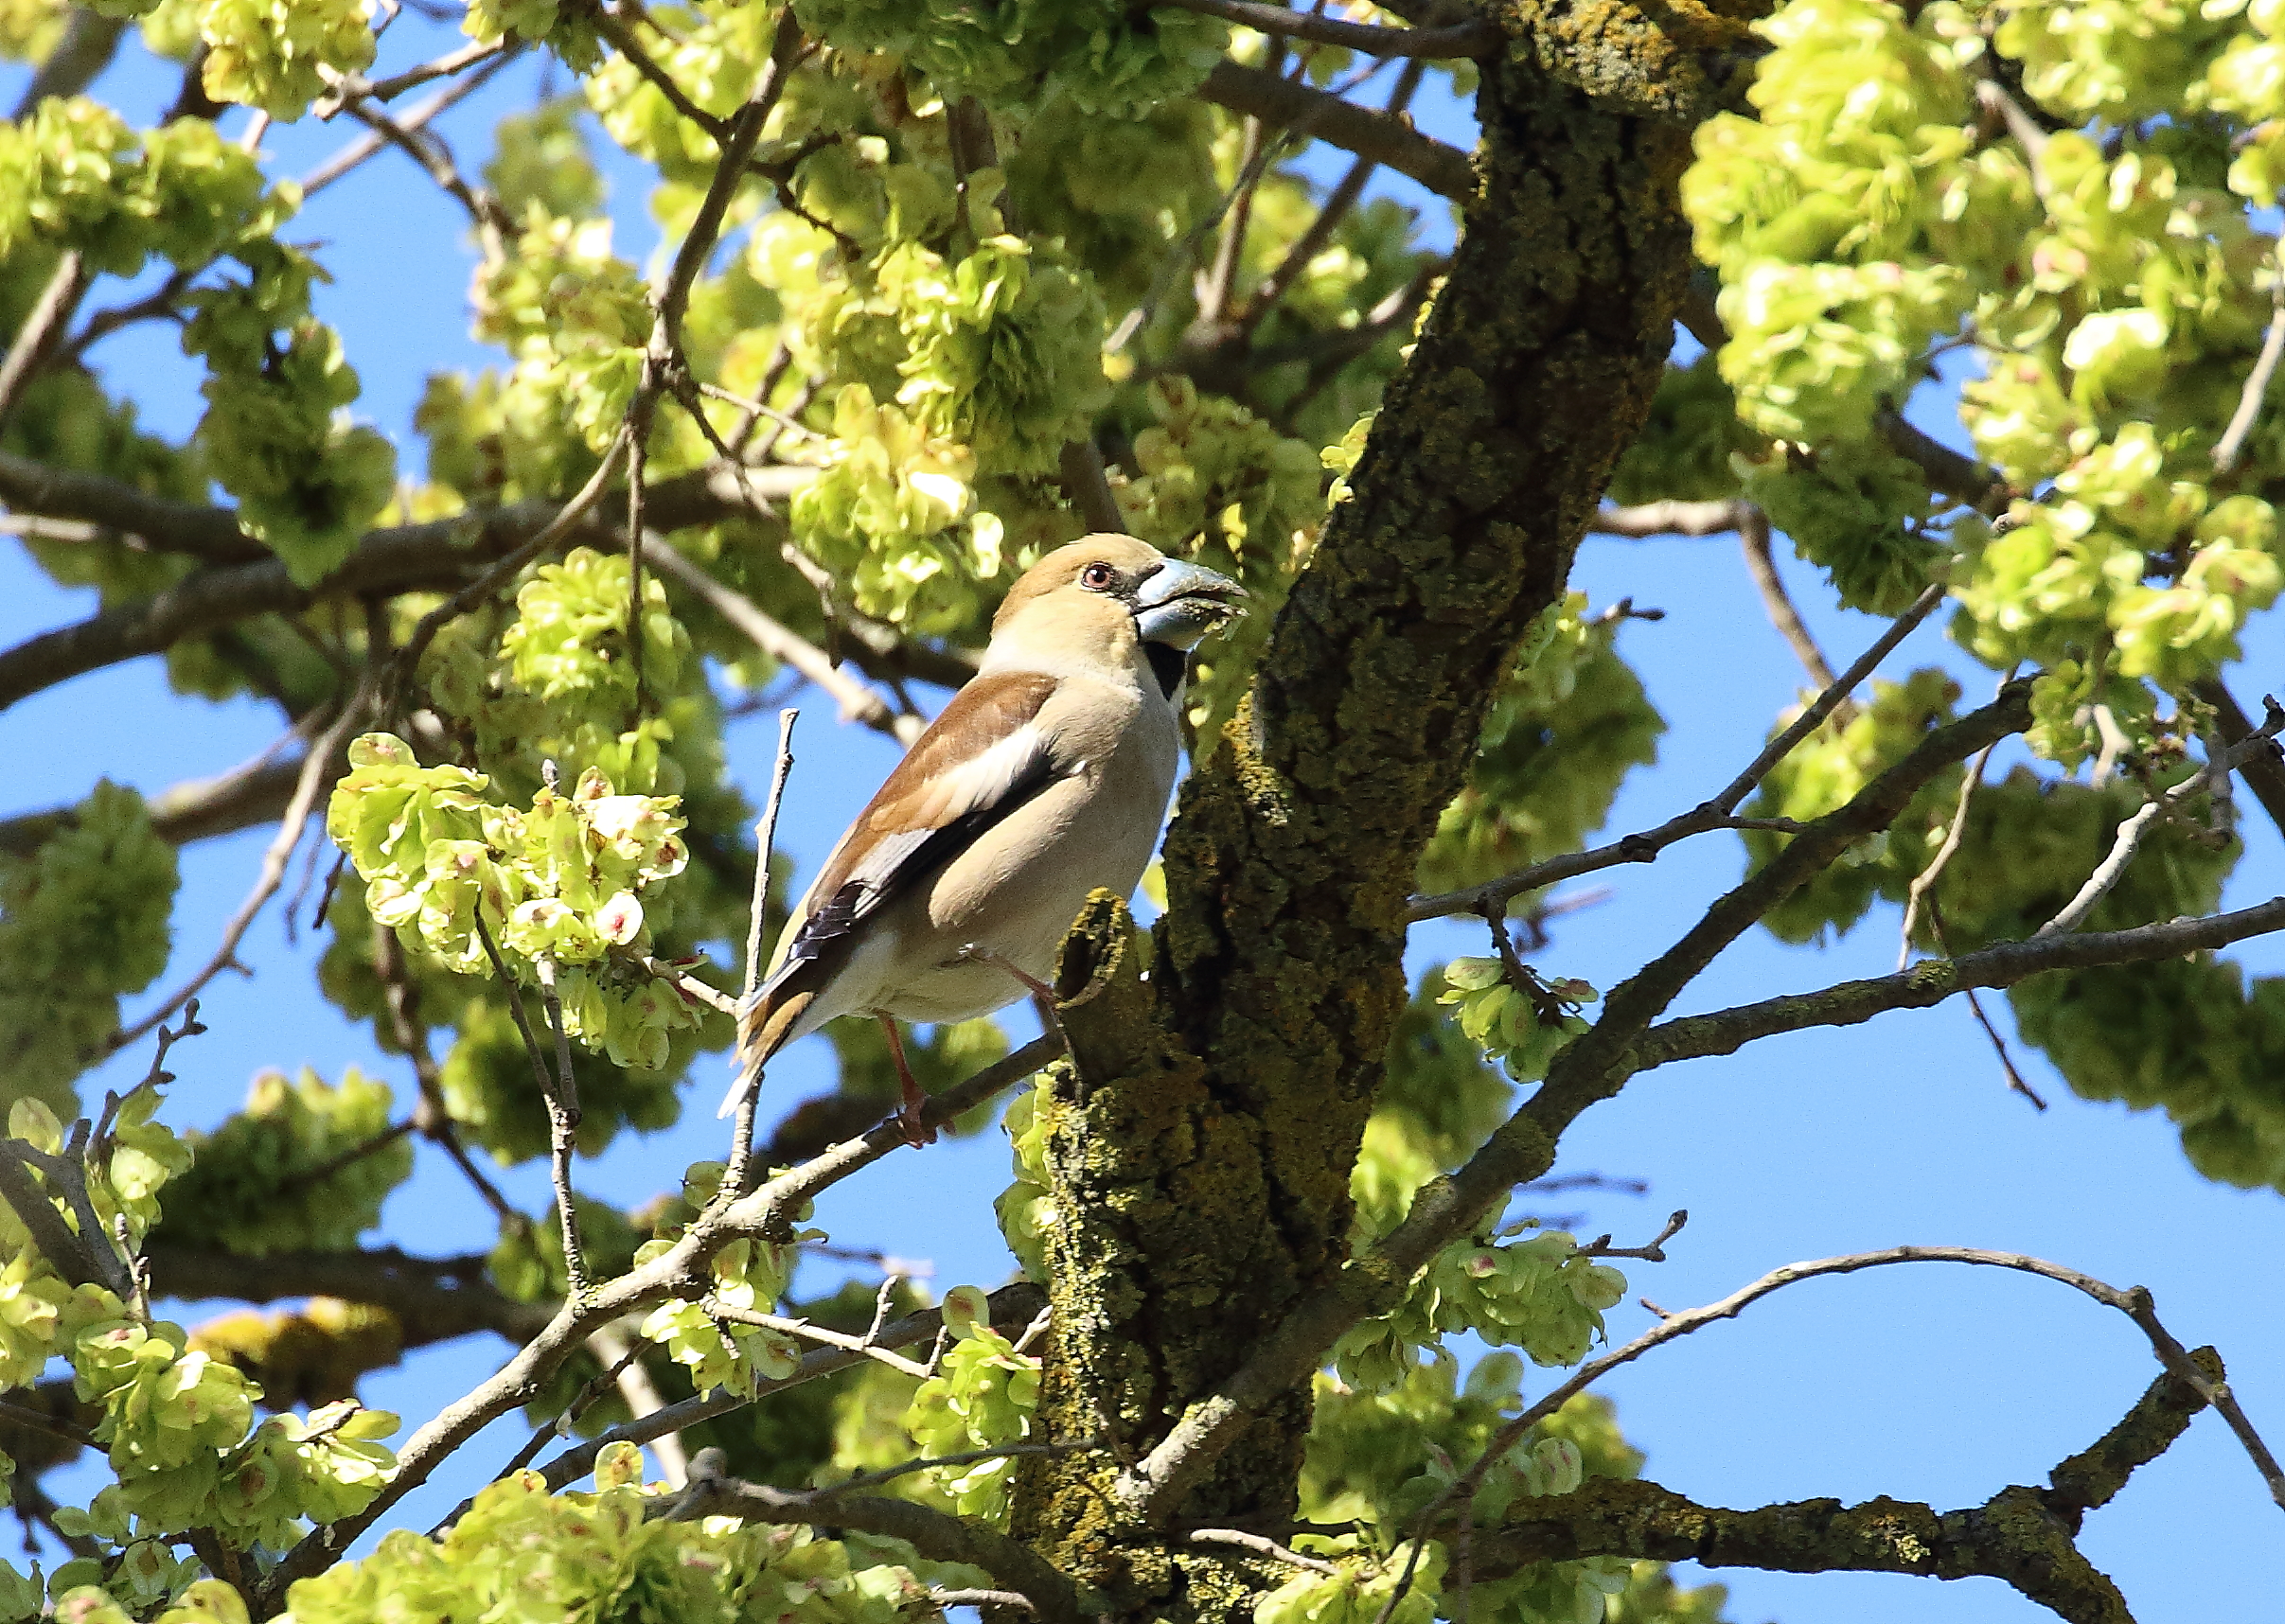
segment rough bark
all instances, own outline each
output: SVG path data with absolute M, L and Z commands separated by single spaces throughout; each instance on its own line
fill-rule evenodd
M 1461 780 L 1488 700 L 1531 623 L 1557 598 L 1615 459 L 1638 432 L 1657 380 L 1688 274 L 1687 236 L 1674 203 L 1695 83 L 1645 97 L 1677 50 L 1630 9 L 1565 35 L 1509 17 L 1517 62 L 1489 64 L 1480 97 L 1480 182 L 1449 277 L 1310 564 L 1278 620 L 1249 704 L 1188 783 L 1166 856 L 1171 912 L 1159 927 L 1147 983 L 1110 913 L 1091 919 L 1062 992 L 1093 972 L 1093 996 L 1066 1015 L 1079 1066 L 1042 1096 L 1063 1233 L 1053 1260 L 1054 1316 L 1041 1404 L 1050 1436 L 1084 1436 L 1109 1426 L 1130 1458 L 1160 1439 L 1186 1404 L 1213 1389 L 1296 1301 L 1337 1274 L 1348 1256 L 1348 1181 L 1392 1023 L 1405 1000 L 1402 920 L 1417 856 Z M 1249 1607 L 1222 1562 L 1186 1557 L 1119 1521 L 1100 1456 L 1027 1461 L 1019 1476 L 1015 1530 L 1105 1596 L 1113 1617 L 1223 1617 Z M 1177 1520 L 1276 1527 L 1290 1519 L 1308 1408 L 1304 1386 L 1266 1407 L 1191 1495 Z M 1632 71 L 1635 94 L 1608 95 Z

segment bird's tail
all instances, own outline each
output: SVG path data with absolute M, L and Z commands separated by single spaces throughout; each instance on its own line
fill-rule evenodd
M 741 1011 L 735 1060 L 739 1073 L 717 1109 L 717 1119 L 732 1118 L 759 1086 L 765 1064 L 788 1039 L 796 1024 L 815 997 L 812 991 L 788 992 L 773 997 L 765 990 Z

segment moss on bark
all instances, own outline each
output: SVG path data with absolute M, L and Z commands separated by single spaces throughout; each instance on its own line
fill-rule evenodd
M 1688 245 L 1674 193 L 1689 154 L 1690 81 L 1662 97 L 1595 98 L 1621 66 L 1647 85 L 1678 72 L 1665 12 L 1614 5 L 1595 28 L 1535 32 L 1514 8 L 1514 62 L 1487 64 L 1480 99 L 1479 194 L 1410 362 L 1390 388 L 1342 503 L 1276 624 L 1249 701 L 1186 787 L 1166 855 L 1170 905 L 1145 981 L 1115 911 L 1097 910 L 1071 946 L 1069 991 L 1094 975 L 1094 996 L 1066 1015 L 1079 1064 L 1042 1097 L 1062 1232 L 1051 1245 L 1054 1317 L 1042 1419 L 1054 1437 L 1113 1431 L 1123 1454 L 1139 1456 L 1230 1373 L 1292 1305 L 1344 1266 L 1350 1220 L 1347 1182 L 1405 989 L 1402 912 L 1418 855 L 1460 784 L 1488 701 L 1532 620 L 1563 592 L 1573 554 L 1615 463 L 1647 415 L 1688 274 Z M 1027 1460 L 1019 1474 L 1014 1529 L 1103 1595 L 1113 1616 L 1222 1617 L 1244 1614 L 1251 1596 L 1228 1562 L 1179 1551 L 1117 1521 L 1100 1456 Z M 1308 1405 L 1301 1389 L 1266 1407 L 1192 1493 L 1181 1519 L 1273 1527 L 1290 1520 Z

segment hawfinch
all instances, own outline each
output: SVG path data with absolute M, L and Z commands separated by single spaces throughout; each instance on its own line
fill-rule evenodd
M 842 1015 L 870 1014 L 882 1023 L 902 1079 L 908 1134 L 915 1133 L 922 1097 L 905 1063 L 895 1020 L 939 1024 L 979 1016 L 1044 989 L 1061 943 L 1093 889 L 1130 896 L 1157 844 L 1180 757 L 1178 708 L 1191 649 L 1240 609 L 1236 583 L 1121 534 L 1095 534 L 1049 554 L 1021 576 L 1000 608 L 980 670 L 922 734 L 835 847 L 778 941 L 767 975 L 739 1016 L 738 1075 L 719 1114 L 736 1111 L 776 1050 Z

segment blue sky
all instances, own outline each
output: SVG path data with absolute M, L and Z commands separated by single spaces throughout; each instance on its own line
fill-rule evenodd
M 1651 1322 L 1636 1293 L 1674 1309 L 1713 1299 L 1780 1262 L 1907 1242 L 1984 1245 L 2041 1254 L 2119 1284 L 2145 1283 L 2184 1342 L 2218 1344 L 2252 1416 L 2285 1444 L 2285 1202 L 2198 1178 L 2162 1118 L 2078 1101 L 2035 1053 L 2016 1052 L 2053 1109 L 2042 1115 L 2010 1092 L 1964 1006 L 1955 1004 L 1839 1031 L 1802 1033 L 1647 1075 L 1579 1121 L 1557 1169 L 1647 1179 L 1646 1196 L 1558 1195 L 1544 1206 L 1638 1243 L 1675 1207 L 1692 1213 L 1664 1265 L 1630 1264 L 1633 1293 L 1609 1317 L 1615 1341 Z M 2133 1327 L 2060 1287 L 2021 1277 L 1928 1264 L 1802 1285 L 1648 1358 L 1605 1384 L 1658 1481 L 1716 1504 L 1886 1494 L 1959 1508 L 2045 1472 L 2115 1422 L 2156 1371 Z M 1657 767 L 1622 791 L 1610 830 L 1646 827 L 1701 800 L 1749 758 L 1801 680 L 1727 539 L 1586 543 L 1574 580 L 1599 606 L 1627 595 L 1667 618 L 1626 627 L 1623 645 L 1669 724 Z M 292 233 L 316 241 L 335 281 L 318 299 L 366 385 L 359 410 L 417 464 L 410 414 L 426 374 L 488 359 L 469 338 L 460 214 L 393 152 L 313 203 Z M 2217 1418 L 2207 1416 L 2090 1523 L 2081 1545 L 2145 1618 L 2262 1615 L 2274 1609 L 2274 1580 L 2249 1554 L 2278 1547 L 2277 1509 Z M 264 706 L 183 701 L 147 661 L 89 675 L 27 701 L 0 719 L 10 812 L 75 801 L 101 775 L 151 790 L 244 760 L 275 737 Z M 241 953 L 256 975 L 216 982 L 203 1004 L 210 1033 L 176 1051 L 175 1122 L 208 1124 L 235 1107 L 257 1069 L 362 1066 L 410 1092 L 410 1079 L 316 996 L 313 942 L 289 943 L 274 904 Z M 998 1282 L 1010 1269 L 989 1209 L 1008 1173 L 998 1133 L 895 1156 L 822 1200 L 817 1220 L 840 1243 L 931 1260 L 936 1285 Z M 1710 837 L 1594 878 L 1609 900 L 1560 921 L 1540 967 L 1606 988 L 1665 946 L 1742 869 L 1734 838 Z M 1994 1624 L 2045 1615 L 1997 1582 L 1727 1572 L 1734 1618 Z M 893 761 L 893 746 L 833 722 L 830 704 L 806 697 L 781 837 L 804 878 Z M 1822 954 L 1750 935 L 1714 964 L 1686 1000 L 1697 1010 L 1891 969 L 1897 921 L 1885 911 Z M 721 1151 L 714 1062 L 699 1068 L 687 1120 L 579 1168 L 582 1190 L 630 1205 L 673 1185 L 685 1163 Z M 173 965 L 131 1016 L 202 962 L 252 879 L 269 831 L 252 831 L 185 852 Z M 384 1214 L 384 1238 L 417 1253 L 482 1249 L 493 1239 L 490 1217 L 441 1158 L 428 1154 Z M 201 406 L 169 327 L 110 339 L 95 358 L 161 432 L 184 432 Z M 476 1340 L 431 1351 L 367 1384 L 367 1401 L 422 1418 L 496 1365 L 498 1346 Z M 85 615 L 91 594 L 58 591 L 12 549 L 0 557 L 0 643 Z M 400 1512 L 423 1527 L 504 1462 L 523 1435 L 514 1418 L 483 1436 Z M 532 100 L 543 69 L 526 62 L 442 121 L 473 168 L 493 118 Z M 1877 635 L 1877 624 L 1833 609 L 1816 575 L 1785 559 L 1786 579 L 1836 666 Z M 2285 891 L 2285 840 L 2257 815 L 2227 906 Z M 173 97 L 173 68 L 128 59 L 98 88 L 132 118 L 149 119 Z M 355 132 L 308 119 L 264 140 L 273 173 L 298 175 Z M 813 1039 L 772 1067 L 770 1093 L 782 1105 L 830 1085 L 830 1049 Z M 640 258 L 657 245 L 636 170 L 611 165 L 621 250 Z M 1886 670 L 1943 663 L 1975 695 L 1992 683 L 1934 627 L 1918 630 Z M 731 763 L 758 802 L 776 733 L 768 715 L 732 725 Z M 1413 967 L 1484 949 L 1482 927 L 1440 924 L 1416 933 Z M 2248 704 L 2281 680 L 2278 633 L 2263 626 L 2236 685 Z M 382 72 L 435 52 L 439 39 L 409 13 L 384 45 Z M 547 1202 L 543 1169 L 504 1174 L 509 1192 L 536 1212 Z M 1466 113 L 1447 103 L 1421 107 L 1423 125 L 1465 141 Z M 2285 971 L 2285 945 L 2257 942 L 2238 955 L 2255 974 Z M 121 1056 L 103 1080 L 140 1075 L 146 1051 Z M 1438 230 L 1445 209 L 1397 182 Z M 803 1290 L 831 1283 L 825 1265 L 810 1265 Z M 1942 398 L 1922 419 L 1942 432 Z

